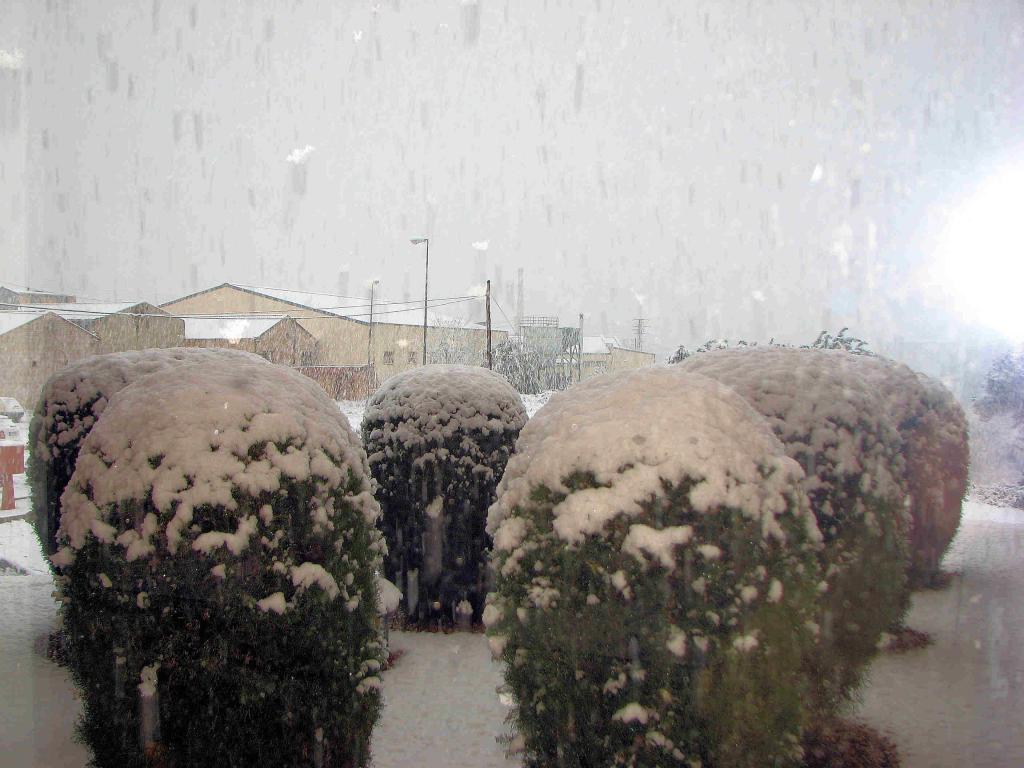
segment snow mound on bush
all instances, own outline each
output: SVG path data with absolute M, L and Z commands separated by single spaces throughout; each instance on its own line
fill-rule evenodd
M 567 496 L 553 508 L 555 533 L 569 544 L 579 544 L 587 535 L 598 535 L 614 516 L 639 514 L 641 502 L 662 492 L 664 483 L 690 478 L 698 481 L 690 492 L 690 503 L 699 513 L 723 506 L 734 507 L 751 519 L 759 519 L 764 537 L 782 535 L 775 518 L 787 510 L 793 481 L 804 476 L 798 464 L 785 456 L 782 445 L 769 431 L 762 417 L 734 392 L 716 381 L 680 370 L 677 366 L 659 366 L 619 374 L 596 377 L 552 396 L 521 432 L 516 450 L 499 485 L 497 502 L 489 510 L 488 527 L 497 550 L 515 550 L 525 534 L 525 521 L 513 514 L 539 485 Z M 637 533 L 628 543 L 661 558 L 673 542 Z M 564 482 L 576 472 L 592 473 L 599 486 L 572 493 Z
M 364 431 L 369 427 L 371 431 L 367 443 L 398 442 L 405 447 L 422 451 L 415 463 L 419 466 L 444 456 L 435 456 L 429 447 L 443 445 L 445 440 L 458 433 L 519 431 L 526 422 L 526 415 L 520 396 L 502 376 L 484 368 L 458 365 L 429 365 L 401 373 L 387 380 L 372 397 L 364 416 Z M 371 464 L 379 457 L 370 455 Z M 385 433 L 376 433 L 381 428 Z
M 111 397 L 134 381 L 154 373 L 171 370 L 186 362 L 201 364 L 234 359 L 268 365 L 261 357 L 243 351 L 190 348 L 168 348 L 107 354 L 89 357 L 75 362 L 53 375 L 44 386 L 32 425 L 30 444 L 33 454 L 43 458 L 48 458 L 87 433 L 106 408 Z
M 376 577 L 376 582 L 378 593 L 378 612 L 382 617 L 397 611 L 401 601 L 402 595 L 401 591 L 391 582 L 378 574 Z
M 233 360 L 231 365 L 185 366 L 141 379 L 117 393 L 83 443 L 73 477 L 62 499 L 63 514 L 58 536 L 65 545 L 52 560 L 58 565 L 66 565 L 89 536 L 111 543 L 115 528 L 106 520 L 112 505 L 149 498 L 165 524 L 159 524 L 152 515 L 116 539 L 131 554 L 142 556 L 161 544 L 175 554 L 198 506 L 209 505 L 238 510 L 235 490 L 253 496 L 278 489 L 284 474 L 297 481 L 315 479 L 325 490 L 345 484 L 345 468 L 357 468 L 368 475 L 365 455 L 345 419 L 315 382 L 285 368 L 269 365 L 256 357 Z M 251 515 L 240 519 L 236 530 L 203 534 L 193 543 L 196 553 L 224 545 L 234 552 L 243 550 L 256 527 Z M 330 528 L 332 508 L 317 496 L 308 502 L 315 527 Z M 368 489 L 352 499 L 372 525 L 380 511 Z
M 52 376 L 44 386 L 29 431 L 30 459 L 28 469 L 32 490 L 35 526 L 45 553 L 54 554 L 57 545 L 55 538 L 61 516 L 60 499 L 73 473 L 81 442 L 105 410 L 111 397 L 137 379 L 159 372 L 167 372 L 187 364 L 210 365 L 222 362 L 243 361 L 270 365 L 255 356 L 241 351 L 171 348 L 100 355 L 79 360 Z
M 707 375 L 733 388 L 768 420 L 773 432 L 784 442 L 788 454 L 800 460 L 808 474 L 808 492 L 832 493 L 831 482 L 858 477 L 860 494 L 888 501 L 902 501 L 905 492 L 901 454 L 902 441 L 890 414 L 907 397 L 880 365 L 872 364 L 872 358 L 850 354 L 842 350 L 798 349 L 753 347 L 735 350 L 720 350 L 691 357 L 679 364 L 686 371 Z

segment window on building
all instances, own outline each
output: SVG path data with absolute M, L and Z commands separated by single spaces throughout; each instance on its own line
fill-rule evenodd
M 393 351 L 385 351 L 383 354 L 383 363 L 386 365 L 394 365 L 394 355 Z
M 408 351 L 408 362 L 413 363 L 417 362 L 417 353 L 414 351 Z

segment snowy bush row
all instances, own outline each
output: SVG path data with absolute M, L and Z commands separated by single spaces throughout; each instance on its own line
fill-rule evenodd
M 796 741 L 806 717 L 828 715 L 850 699 L 883 631 L 900 622 L 908 601 L 907 574 L 912 550 L 920 574 L 936 567 L 958 519 L 967 459 L 962 412 L 944 389 L 886 360 L 837 350 L 751 348 L 696 355 L 675 366 L 600 377 L 555 396 L 524 429 L 489 516 L 498 582 L 485 613 L 493 651 L 507 663 L 506 677 L 517 697 L 516 717 L 531 765 L 554 764 L 565 754 L 585 755 L 582 764 L 662 765 L 672 761 L 708 765 L 790 764 L 797 759 Z
M 83 733 L 99 765 L 144 765 L 155 756 L 141 749 L 138 732 L 145 729 L 145 701 L 158 700 L 160 760 L 173 765 L 279 764 L 365 765 L 369 759 L 369 737 L 380 708 L 380 670 L 384 654 L 377 625 L 376 570 L 386 546 L 375 526 L 380 510 L 372 495 L 365 454 L 341 413 L 313 380 L 247 355 L 213 355 L 197 366 L 171 352 L 174 363 L 137 378 L 111 395 L 81 444 L 73 475 L 64 494 L 56 555 L 71 669 L 84 694 Z
M 384 574 L 403 589 L 405 614 L 411 622 L 418 625 L 479 621 L 487 588 L 486 566 L 489 543 L 484 529 L 487 511 L 526 416 L 519 394 L 501 376 L 483 368 L 452 365 L 431 365 L 393 376 L 372 397 L 365 414 L 361 430 L 382 511 L 381 526 L 388 545 Z

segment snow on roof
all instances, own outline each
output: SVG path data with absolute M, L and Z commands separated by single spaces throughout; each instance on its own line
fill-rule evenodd
M 789 458 L 760 415 L 730 389 L 706 377 L 688 373 L 675 366 L 654 366 L 595 377 L 553 395 L 524 428 L 498 488 L 498 501 L 490 508 L 487 526 L 497 549 L 515 549 L 525 531 L 514 511 L 527 503 L 532 492 L 541 485 L 568 496 L 553 507 L 555 533 L 568 543 L 579 543 L 587 535 L 599 535 L 611 518 L 639 513 L 639 502 L 662 492 L 663 481 L 677 483 L 688 478 L 697 481 L 690 493 L 690 502 L 701 513 L 727 504 L 760 521 L 766 536 L 780 533 L 775 517 L 790 507 L 793 484 L 804 476 L 798 464 Z M 572 492 L 563 482 L 575 472 L 592 472 L 601 487 Z
M 66 294 L 62 291 L 49 291 L 37 289 L 18 287 L 8 284 L 0 282 L 0 288 L 15 294 L 26 296 L 38 295 L 43 296 L 60 296 L 74 298 L 71 294 Z
M 0 336 L 40 318 L 50 315 L 72 324 L 79 330 L 92 336 L 97 337 L 84 325 L 76 323 L 74 319 L 65 317 L 58 313 L 38 310 L 10 309 L 0 311 Z
M 38 313 L 20 312 L 16 310 L 10 311 L 0 311 L 0 335 L 5 334 L 11 331 L 43 316 L 44 313 Z
M 194 509 L 208 505 L 239 510 L 238 493 L 252 497 L 280 488 L 282 475 L 302 481 L 320 477 L 322 488 L 335 489 L 346 484 L 349 468 L 365 478 L 369 475 L 364 451 L 341 412 L 314 381 L 284 367 L 271 365 L 254 356 L 244 355 L 200 365 L 178 365 L 173 376 L 154 375 L 141 378 L 117 393 L 82 444 L 72 479 L 62 498 L 63 513 L 58 537 L 66 545 L 54 557 L 55 564 L 66 566 L 90 536 L 112 543 L 115 530 L 107 521 L 114 505 L 130 500 L 150 499 L 157 514 L 139 530 L 125 531 L 116 541 L 138 555 L 150 553 L 161 541 L 174 554 L 181 540 L 189 536 Z M 254 517 L 241 518 L 237 530 L 208 543 L 196 538 L 191 549 L 197 552 L 224 543 L 234 550 L 245 547 L 237 538 L 248 536 L 255 527 Z M 331 529 L 332 501 L 317 494 L 307 502 L 315 527 Z M 380 512 L 365 481 L 362 490 L 349 498 L 372 526 Z
M 296 290 L 243 285 L 234 285 L 234 287 L 319 311 L 364 322 L 369 322 L 370 307 L 368 297 L 354 297 L 336 294 L 305 292 Z M 423 307 L 404 308 L 406 303 L 377 303 L 374 308 L 374 323 L 421 326 L 423 322 Z M 440 313 L 428 306 L 428 327 L 434 326 L 481 329 L 479 325 L 455 314 Z M 450 304 L 455 312 L 473 305 L 467 302 Z
M 605 354 L 609 352 L 611 347 L 616 347 L 620 346 L 618 340 L 613 337 L 599 336 L 583 336 L 582 349 L 583 354 Z
M 237 317 L 228 319 L 222 318 L 184 318 L 184 338 L 189 339 L 222 339 L 232 341 L 243 339 L 255 339 L 286 318 L 282 317 L 264 318 L 255 318 Z
M 740 349 L 725 349 L 692 355 L 677 365 L 683 370 L 706 375 L 733 388 L 764 415 L 775 434 L 784 442 L 788 454 L 808 465 L 817 464 L 821 474 L 825 472 L 841 477 L 857 477 L 862 493 L 870 493 L 882 498 L 902 498 L 902 445 L 896 427 L 900 420 L 897 410 L 906 396 L 895 383 L 891 370 L 879 360 L 838 350 L 762 347 L 749 347 Z
M 400 373 L 388 379 L 372 397 L 364 416 L 364 424 L 375 426 L 380 423 L 399 424 L 397 437 L 401 440 L 426 441 L 437 445 L 456 431 L 520 429 L 526 421 L 526 413 L 519 395 L 504 377 L 485 368 L 459 365 L 428 365 Z
M 18 310 L 23 312 L 50 311 L 72 321 L 79 320 L 88 320 L 95 319 L 118 313 L 125 312 L 146 302 L 115 302 L 111 303 L 89 302 L 75 302 L 69 303 L 33 304 Z

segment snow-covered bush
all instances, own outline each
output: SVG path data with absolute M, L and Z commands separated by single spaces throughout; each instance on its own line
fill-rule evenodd
M 504 378 L 481 367 L 430 365 L 391 377 L 372 397 L 363 419 L 362 434 L 382 511 L 381 526 L 389 548 L 384 574 L 404 592 L 403 607 L 409 620 L 415 623 L 438 622 L 453 623 L 470 608 L 474 620 L 479 620 L 486 591 L 486 566 L 489 543 L 484 529 L 487 511 L 526 416 L 520 397 Z
M 74 470 L 80 445 L 103 412 L 112 396 L 132 382 L 157 371 L 168 371 L 186 363 L 203 364 L 212 361 L 238 359 L 261 361 L 257 356 L 238 351 L 189 348 L 169 348 L 99 355 L 76 361 L 52 376 L 44 385 L 30 425 L 28 475 L 31 487 L 34 524 L 45 554 L 50 555 L 56 551 L 56 535 L 60 522 L 60 499 Z
M 272 765 L 277 766 L 361 766 L 368 763 L 370 734 L 380 708 L 380 669 L 384 655 L 377 628 L 376 573 L 385 544 L 375 526 L 380 510 L 372 495 L 365 454 L 342 414 L 313 381 L 290 370 L 260 362 L 234 359 L 178 368 L 139 379 L 115 394 L 81 446 L 76 467 L 64 496 L 58 551 L 51 559 L 59 572 L 71 672 L 83 690 L 82 734 L 101 766 L 149 766 L 138 735 L 158 723 L 157 764 L 172 766 Z
M 927 585 L 940 577 L 942 559 L 956 534 L 961 520 L 963 502 L 967 492 L 970 456 L 965 415 L 960 406 L 947 391 L 940 395 L 945 402 L 939 401 L 907 436 L 908 485 L 911 495 L 910 569 L 908 575 L 912 585 Z
M 909 602 L 906 574 L 909 526 L 902 439 L 890 411 L 891 406 L 872 357 L 829 349 L 763 348 L 717 351 L 689 357 L 678 365 L 683 370 L 707 375 L 733 388 L 764 416 L 789 455 L 800 463 L 806 474 L 804 485 L 826 544 L 820 555 L 828 587 L 821 599 L 821 641 L 806 661 L 815 683 L 816 708 L 825 712 L 836 709 L 855 689 L 882 633 L 900 622 Z
M 909 545 L 909 576 L 912 585 L 927 584 L 937 576 L 943 555 L 959 527 L 963 500 L 968 486 L 969 448 L 966 415 L 952 393 L 940 382 L 892 361 L 877 357 L 860 359 L 858 363 L 888 399 L 893 421 L 903 438 L 910 517 Z
M 488 516 L 497 582 L 484 613 L 492 651 L 506 662 L 505 676 L 517 702 L 513 718 L 524 741 L 527 766 L 605 766 L 757 766 L 798 764 L 798 742 L 807 699 L 800 663 L 813 639 L 813 621 L 820 577 L 816 558 L 821 539 L 800 484 L 803 474 L 754 410 L 726 387 L 673 365 L 598 376 L 552 397 L 524 428 Z

